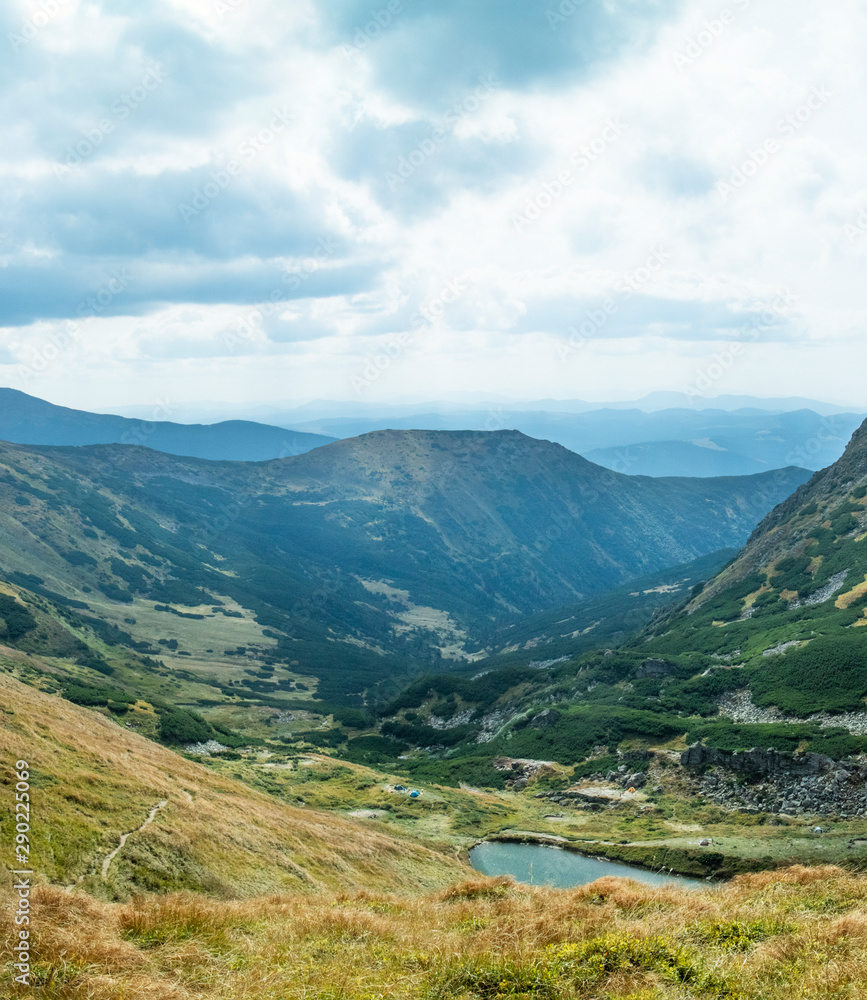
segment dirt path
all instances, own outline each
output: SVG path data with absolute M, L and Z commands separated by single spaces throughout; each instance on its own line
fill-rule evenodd
M 124 846 L 127 840 L 132 834 L 140 832 L 146 828 L 155 818 L 157 813 L 168 804 L 168 800 L 162 800 L 155 805 L 150 811 L 147 817 L 141 826 L 127 833 L 122 834 L 118 846 L 107 855 L 102 864 L 101 874 L 103 879 L 107 878 L 109 868 L 111 863 Z

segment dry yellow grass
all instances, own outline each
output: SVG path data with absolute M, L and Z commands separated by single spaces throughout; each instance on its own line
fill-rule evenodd
M 3 842 L 10 844 L 13 779 L 7 763 L 25 759 L 32 767 L 34 867 L 46 881 L 70 885 L 82 878 L 85 887 L 104 898 L 122 898 L 137 887 L 157 891 L 188 889 L 229 898 L 273 892 L 322 892 L 348 887 L 386 888 L 397 892 L 440 887 L 467 873 L 467 867 L 451 855 L 355 821 L 312 809 L 292 807 L 134 734 L 107 717 L 31 688 L 0 672 L 0 750 L 6 765 L 1 773 Z M 139 829 L 156 803 L 168 800 L 145 830 L 132 834 L 110 866 L 107 882 L 99 875 L 104 859 L 118 845 L 122 834 Z
M 126 904 L 96 902 L 82 893 L 46 886 L 35 892 L 35 983 L 21 994 L 54 1000 L 199 1000 L 343 1000 L 532 997 L 548 1000 L 725 997 L 746 1000 L 795 1000 L 799 998 L 860 998 L 867 982 L 867 881 L 834 868 L 800 868 L 740 877 L 725 887 L 698 892 L 607 878 L 574 890 L 556 890 L 516 885 L 505 879 L 473 879 L 417 898 L 364 891 L 310 895 L 274 895 L 227 903 L 189 893 L 136 899 Z M 10 983 L 3 996 L 19 995 Z
M 848 591 L 842 594 L 835 600 L 835 607 L 842 609 L 847 609 L 857 600 L 864 596 L 867 591 L 867 576 L 865 579 L 857 584 Z

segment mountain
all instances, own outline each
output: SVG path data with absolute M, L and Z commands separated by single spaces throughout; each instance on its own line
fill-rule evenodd
M 684 474 L 684 470 L 690 470 L 691 476 L 708 477 L 723 475 L 751 475 L 766 470 L 766 464 L 762 461 L 721 447 L 708 439 L 701 443 L 686 441 L 665 441 L 640 443 L 623 447 L 594 449 L 585 453 L 585 457 L 597 464 L 618 471 L 628 471 L 631 475 L 675 476 Z
M 841 460 L 811 478 L 761 522 L 736 560 L 708 583 L 683 611 L 657 625 L 645 648 L 661 654 L 687 650 L 705 653 L 743 667 L 742 675 L 729 671 L 729 686 L 750 687 L 755 703 L 794 715 L 828 712 L 864 712 L 867 690 L 867 620 L 867 422 L 854 434 Z
M 847 440 L 863 420 L 864 414 L 837 414 L 823 417 L 810 409 L 779 413 L 750 410 L 734 412 L 719 410 L 668 409 L 650 413 L 637 409 L 608 409 L 582 413 L 516 410 L 500 407 L 486 409 L 332 418 L 294 424 L 298 429 L 343 438 L 362 435 L 379 429 L 482 430 L 516 429 L 532 437 L 553 441 L 604 466 L 629 474 L 697 476 L 741 475 L 793 465 L 815 469 L 827 466 L 841 456 Z
M 452 393 L 440 399 L 407 402 L 400 399 L 373 403 L 361 400 L 337 400 L 319 399 L 296 404 L 288 400 L 231 404 L 213 401 L 179 403 L 174 407 L 184 419 L 210 422 L 231 417 L 263 421 L 291 427 L 301 422 L 346 417 L 389 419 L 424 414 L 476 411 L 543 412 L 580 413 L 605 409 L 639 410 L 648 413 L 669 409 L 732 411 L 746 409 L 779 413 L 807 408 L 823 416 L 861 411 L 860 407 L 839 405 L 802 397 L 771 398 L 740 395 L 724 395 L 709 397 L 665 391 L 651 393 L 637 400 L 607 402 L 554 398 L 526 400 L 489 393 Z M 149 419 L 153 406 L 137 404 L 115 407 L 112 412 Z
M 137 444 L 176 455 L 231 461 L 261 461 L 300 454 L 335 440 L 387 429 L 466 430 L 493 431 L 512 428 L 535 438 L 553 441 L 605 467 L 633 475 L 708 477 L 751 474 L 791 465 L 817 469 L 836 461 L 863 416 L 823 406 L 794 408 L 800 399 L 762 401 L 751 397 L 721 397 L 720 408 L 684 406 L 679 394 L 654 394 L 652 406 L 644 401 L 607 407 L 575 401 L 546 400 L 534 406 L 497 402 L 471 407 L 451 402 L 436 402 L 429 407 L 389 404 L 380 407 L 365 403 L 311 403 L 288 410 L 262 406 L 245 409 L 268 417 L 270 424 L 235 419 L 212 424 L 186 424 L 160 419 L 172 413 L 154 408 L 130 408 L 146 419 L 90 413 L 59 407 L 11 389 L 0 389 L 0 440 L 37 445 Z M 212 417 L 221 410 L 216 404 L 176 408 L 188 418 L 198 411 Z M 662 407 L 663 401 L 678 402 L 679 406 Z
M 530 654 L 536 663 L 557 658 L 573 659 L 580 653 L 606 646 L 622 645 L 644 628 L 661 609 L 681 603 L 694 587 L 714 575 L 738 553 L 736 549 L 724 549 L 689 562 L 640 578 L 600 596 L 496 624 L 482 639 L 488 654 L 484 659 L 473 664 L 472 671 L 526 663 Z
M 8 759 L 29 761 L 39 814 L 34 813 L 31 865 L 42 881 L 83 887 L 101 898 L 128 898 L 131 893 L 191 890 L 230 899 L 256 894 L 384 889 L 404 891 L 444 886 L 467 870 L 455 859 L 390 830 L 373 829 L 354 819 L 279 800 L 266 785 L 259 789 L 197 763 L 127 729 L 124 715 L 100 714 L 15 679 L 6 672 L 16 666 L 14 653 L 0 650 L 0 701 L 4 705 L 0 744 Z M 293 768 L 285 754 L 271 749 L 272 767 Z
M 601 593 L 643 575 L 743 542 L 761 517 L 809 476 L 800 469 L 721 479 L 655 479 L 625 476 L 600 468 L 560 446 L 512 432 L 394 432 L 341 441 L 295 457 L 264 463 L 219 463 L 176 457 L 138 447 L 113 445 L 78 448 L 0 447 L 0 565 L 8 582 L 92 620 L 108 621 L 143 656 L 162 655 L 205 687 L 198 697 L 272 697 L 281 702 L 313 687 L 320 697 L 338 700 L 382 697 L 433 661 L 481 654 L 480 638 L 494 622 Z
M 215 460 L 256 461 L 299 454 L 330 442 L 330 437 L 238 420 L 226 421 L 211 425 L 187 425 L 156 419 L 146 420 L 91 413 L 55 405 L 13 389 L 0 388 L 0 439 L 19 444 L 70 446 L 102 444 L 120 444 L 143 445 L 167 453 Z
M 867 747 L 867 422 L 853 436 L 840 461 L 813 476 L 764 518 L 738 555 L 674 607 L 660 608 L 644 631 L 617 648 L 604 649 L 612 615 L 630 613 L 621 593 L 580 606 L 514 624 L 515 640 L 508 652 L 475 662 L 472 669 L 420 678 L 390 704 L 380 732 L 416 750 L 402 750 L 412 774 L 458 774 L 504 755 L 513 760 L 552 760 L 573 767 L 573 778 L 618 781 L 617 768 L 635 783 L 645 780 L 633 772 L 651 768 L 662 788 L 663 778 L 730 811 L 867 817 L 863 796 Z M 596 603 L 602 643 L 589 650 L 582 631 L 595 625 L 585 614 Z M 674 773 L 670 750 L 674 740 L 693 746 Z

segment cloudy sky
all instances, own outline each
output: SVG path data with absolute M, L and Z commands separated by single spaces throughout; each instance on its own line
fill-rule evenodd
M 0 9 L 3 143 L 0 147 L 0 383 L 64 404 L 86 408 L 199 400 L 258 401 L 431 399 L 458 392 L 519 398 L 626 399 L 662 388 L 714 394 L 806 395 L 864 407 L 867 165 L 863 104 L 867 88 L 867 4 L 862 0 L 663 0 L 153 0 L 149 1 L 11 0 Z

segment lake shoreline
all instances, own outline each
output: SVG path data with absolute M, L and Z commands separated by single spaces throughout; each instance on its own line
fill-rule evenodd
M 793 860 L 782 864 L 772 858 L 760 859 L 742 858 L 723 854 L 713 849 L 674 847 L 663 844 L 653 845 L 614 844 L 602 842 L 574 842 L 560 836 L 529 832 L 505 833 L 493 834 L 477 842 L 469 850 L 487 842 L 511 843 L 554 847 L 592 859 L 616 862 L 649 872 L 664 873 L 716 883 L 723 882 L 739 874 L 776 869 L 797 862 Z

